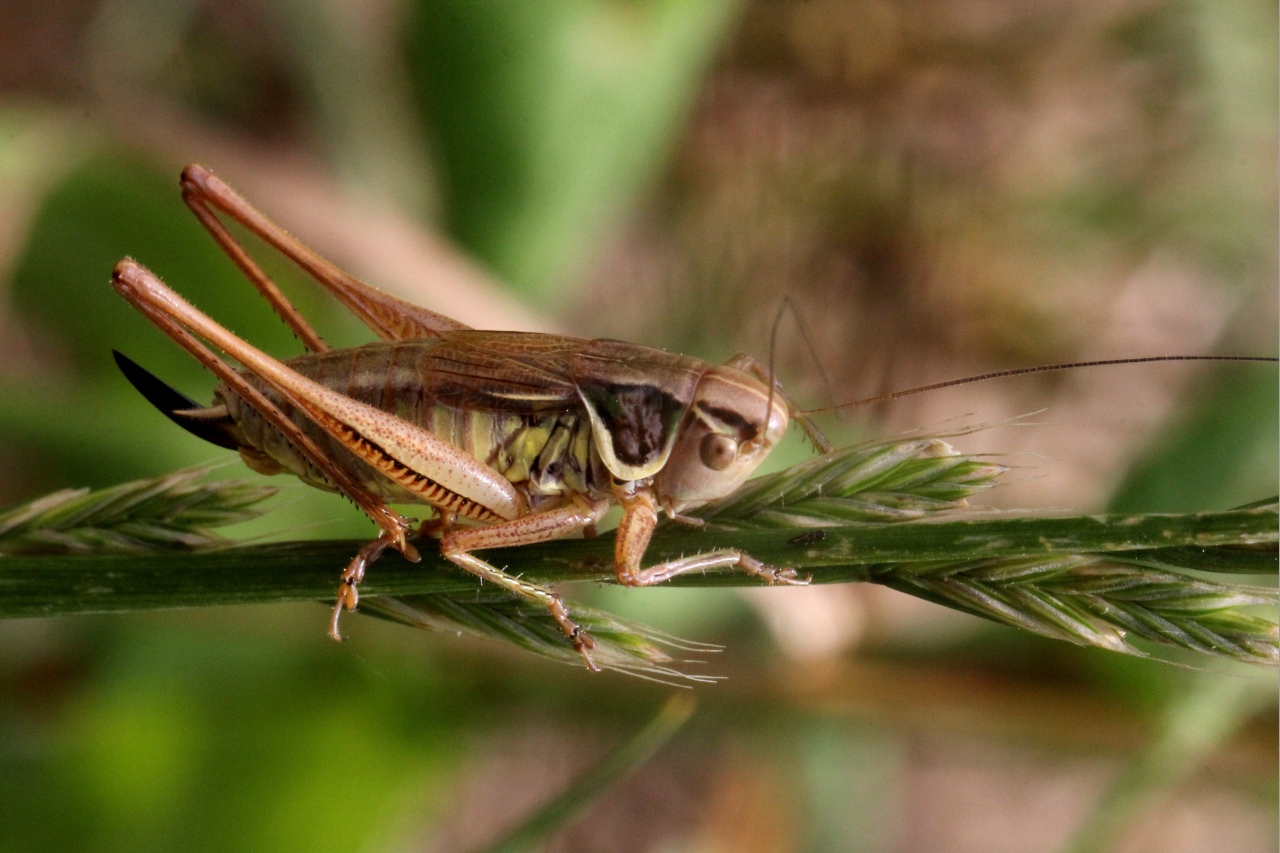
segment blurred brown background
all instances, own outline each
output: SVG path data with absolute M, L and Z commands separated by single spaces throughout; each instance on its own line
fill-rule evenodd
M 197 398 L 212 382 L 109 291 L 111 264 L 133 254 L 231 329 L 281 355 L 298 349 L 181 205 L 175 176 L 185 162 L 203 162 L 302 239 L 372 283 L 479 327 L 553 330 L 634 340 L 717 360 L 743 349 L 763 357 L 782 296 L 792 295 L 812 337 L 784 318 L 777 357 L 781 379 L 813 407 L 980 372 L 1055 361 L 1164 354 L 1275 354 L 1277 331 L 1277 17 L 1275 4 L 1106 0 L 539 1 L 6 0 L 0 9 L 0 492 L 5 505 L 69 485 L 104 485 L 214 458 L 217 452 L 168 426 L 116 374 L 108 352 L 118 347 Z M 730 596 L 719 590 L 582 591 L 608 606 L 687 637 L 727 644 L 708 666 L 729 680 L 698 691 L 700 713 L 673 745 L 556 836 L 550 850 L 775 851 L 1276 850 L 1275 676 L 1215 676 L 1034 639 L 878 590 L 823 588 Z M 481 848 L 640 725 L 669 691 L 614 675 L 593 678 L 503 650 L 352 619 L 352 643 L 328 645 L 315 606 L 0 623 L 0 849 L 464 849 Z M 1002 507 L 1162 511 L 1224 508 L 1275 493 L 1277 400 L 1274 369 L 1173 366 L 1112 368 L 972 385 L 824 420 L 838 440 L 1018 419 L 1037 425 L 990 429 L 955 442 L 1018 465 L 1016 484 L 991 496 Z M 366 525 L 336 500 L 297 487 L 252 535 L 362 535 Z M 361 330 L 277 262 L 268 266 L 330 337 L 351 344 Z M 795 441 L 778 466 L 808 452 Z

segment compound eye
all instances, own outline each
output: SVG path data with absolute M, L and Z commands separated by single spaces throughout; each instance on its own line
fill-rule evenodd
M 700 451 L 701 460 L 708 468 L 718 471 L 726 469 L 736 460 L 738 451 L 738 443 L 728 435 L 716 433 L 705 436 L 701 444 Z

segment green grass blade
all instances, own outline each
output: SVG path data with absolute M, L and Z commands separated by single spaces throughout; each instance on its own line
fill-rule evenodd
M 1277 542 L 1276 511 L 1264 509 L 1167 516 L 1002 517 L 824 528 L 823 540 L 793 542 L 803 530 L 688 531 L 667 527 L 654 537 L 648 556 L 654 560 L 675 558 L 681 554 L 738 546 L 771 564 L 790 566 L 813 574 L 813 583 L 864 581 L 890 564 L 939 565 L 963 568 L 978 560 L 1029 557 L 1051 558 L 1151 550 L 1157 543 L 1196 544 L 1201 548 Z M 57 612 L 93 612 L 331 598 L 337 574 L 363 543 L 357 540 L 316 540 L 190 552 L 77 555 L 16 555 L 0 559 L 0 616 L 23 616 Z M 612 580 L 613 541 L 607 536 L 589 540 L 568 540 L 493 552 L 494 560 L 536 583 Z M 427 548 L 420 563 L 411 565 L 392 552 L 381 558 L 361 586 L 362 596 L 474 592 L 476 580 Z M 759 581 L 727 571 L 676 578 L 671 584 L 701 586 L 757 585 Z
M 770 564 L 810 574 L 814 583 L 874 582 L 998 622 L 1071 642 L 1138 654 L 1131 637 L 1268 666 L 1277 662 L 1276 622 L 1249 609 L 1276 604 L 1276 590 L 1188 576 L 1184 570 L 1275 571 L 1279 522 L 1275 500 L 1221 512 L 1169 515 L 1045 515 L 960 512 L 969 496 L 992 485 L 1002 469 L 958 454 L 939 439 L 876 444 L 832 453 L 746 485 L 736 494 L 707 509 L 705 531 L 667 524 L 658 529 L 645 556 L 653 562 L 716 549 L 739 548 Z M 331 601 L 336 575 L 363 543 L 351 541 L 316 541 L 228 548 L 212 528 L 254 513 L 269 488 L 194 482 L 201 472 L 181 473 L 95 492 L 61 492 L 0 517 L 0 617 L 303 600 Z M 475 580 L 426 547 L 422 563 L 410 565 L 392 553 L 380 560 L 361 586 L 363 610 L 403 623 L 501 639 L 561 661 L 575 658 L 545 611 L 480 591 Z M 534 583 L 613 580 L 611 536 L 493 551 L 495 561 Z M 667 680 L 680 676 L 665 649 L 691 646 L 581 607 L 576 611 L 601 642 L 606 665 Z M 677 585 L 717 586 L 759 583 L 739 572 L 679 576 Z

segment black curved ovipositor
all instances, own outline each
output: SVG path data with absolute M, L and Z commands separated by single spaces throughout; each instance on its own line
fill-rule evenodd
M 237 451 L 242 444 L 235 439 L 233 432 L 234 422 L 223 411 L 220 415 L 176 390 L 118 351 L 112 350 L 115 362 L 125 377 L 143 397 L 173 422 L 192 434 L 215 445 Z

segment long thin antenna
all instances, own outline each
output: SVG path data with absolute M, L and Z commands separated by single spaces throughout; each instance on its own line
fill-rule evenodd
M 790 294 L 786 294 L 779 305 L 771 329 L 766 378 L 769 386 L 764 423 L 767 427 L 774 399 L 781 393 L 776 377 L 775 368 L 778 332 L 786 309 L 790 309 L 825 389 L 827 401 L 834 399 L 832 386 L 815 348 L 813 337 L 796 301 Z M 817 425 L 803 413 L 796 410 L 792 401 L 783 394 L 783 398 L 791 415 L 795 417 L 814 447 L 822 453 L 828 452 L 834 447 Z
M 784 309 L 789 309 L 792 316 L 795 321 L 812 363 L 818 374 L 826 400 L 830 402 L 835 400 L 833 387 L 829 376 L 817 351 L 813 334 L 809 325 L 800 309 L 799 302 L 788 293 L 779 308 L 779 314 Z
M 769 389 L 762 424 L 762 430 L 761 439 L 767 431 L 771 415 L 776 386 L 775 361 L 777 335 L 783 315 L 783 309 L 791 297 L 786 294 L 775 315 L 771 328 L 767 367 Z
M 1277 363 L 1280 359 L 1272 357 L 1234 356 L 1159 356 L 1065 363 L 999 371 L 912 388 L 836 405 L 803 411 L 799 414 L 808 416 L 827 413 L 843 409 L 889 401 L 912 395 L 940 389 L 998 378 L 1080 368 L 1158 362 L 1185 361 L 1221 361 Z

